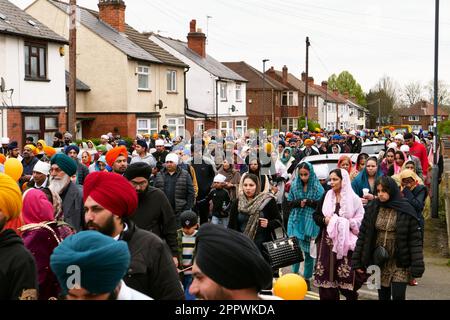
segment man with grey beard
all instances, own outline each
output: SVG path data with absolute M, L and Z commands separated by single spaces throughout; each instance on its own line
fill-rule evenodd
M 64 221 L 68 223 L 78 231 L 82 230 L 84 223 L 84 207 L 81 187 L 79 187 L 71 181 L 70 177 L 76 173 L 77 169 L 77 165 L 75 161 L 65 154 L 59 153 L 51 157 L 50 180 L 49 188 L 53 191 L 59 194 L 62 200 L 64 219 Z

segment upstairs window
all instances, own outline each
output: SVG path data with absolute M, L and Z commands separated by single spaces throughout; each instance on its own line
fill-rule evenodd
M 170 92 L 176 92 L 176 78 L 177 74 L 175 70 L 168 70 L 167 73 L 167 91 Z
M 32 80 L 47 80 L 47 46 L 42 44 L 37 44 L 25 42 L 24 48 L 25 70 L 25 78 Z
M 138 89 L 141 90 L 150 90 L 149 81 L 150 72 L 150 68 L 147 66 L 138 66 L 137 70 L 138 78 Z
M 227 101 L 227 83 L 225 82 L 220 82 L 220 100 L 223 101 Z

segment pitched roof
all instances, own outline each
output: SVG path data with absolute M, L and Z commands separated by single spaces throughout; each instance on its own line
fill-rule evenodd
M 319 91 L 321 96 L 324 100 L 337 103 L 345 104 L 347 103 L 347 99 L 345 99 L 342 95 L 338 94 L 335 94 L 333 91 L 329 90 L 325 90 L 322 86 L 314 84 L 315 89 Z
M 135 59 L 157 63 L 162 63 L 162 61 L 133 42 L 124 34 L 119 32 L 96 17 L 96 12 L 95 11 L 78 6 L 80 15 L 80 22 L 86 27 L 112 45 L 123 52 L 128 56 Z M 47 0 L 63 11 L 69 14 L 70 10 L 69 4 L 54 0 Z
M 0 0 L 0 33 L 21 36 L 38 39 L 48 40 L 54 42 L 67 44 L 69 42 L 27 13 L 7 0 Z
M 195 52 L 188 47 L 187 43 L 182 41 L 160 36 L 155 34 L 158 39 L 165 43 L 172 48 L 191 60 L 204 69 L 216 76 L 225 79 L 238 81 L 247 82 L 247 80 L 236 73 L 232 70 L 227 67 L 223 64 L 213 58 L 209 54 L 204 58 L 200 56 Z
M 398 114 L 401 116 L 433 116 L 434 114 L 434 105 L 426 101 L 422 100 L 411 106 L 407 108 L 403 108 L 398 110 Z M 447 116 L 450 114 L 444 110 L 439 106 L 438 107 L 438 115 L 442 116 L 443 115 Z
M 221 62 L 226 66 L 235 72 L 243 77 L 248 80 L 246 87 L 248 89 L 259 90 L 257 89 L 263 90 L 263 81 L 264 83 L 265 89 L 284 90 L 288 90 L 288 87 L 266 75 L 264 78 L 263 73 L 253 67 L 242 60 L 241 62 Z
M 347 103 L 351 105 L 352 105 L 358 109 L 359 109 L 367 113 L 370 111 L 366 108 L 353 101 L 349 99 L 347 99 Z
M 83 82 L 77 78 L 76 81 L 76 90 L 79 91 L 89 91 L 91 90 L 90 87 Z M 65 78 L 66 88 L 70 87 L 69 86 L 70 78 L 69 80 L 70 74 L 68 71 L 65 71 Z
M 289 72 L 287 82 L 293 87 L 298 90 L 302 93 L 305 94 L 305 82 L 299 79 Z M 319 96 L 320 94 L 313 86 L 309 85 L 308 88 L 308 95 L 314 95 Z M 281 80 L 282 78 L 282 71 L 276 70 L 275 69 L 275 73 Z

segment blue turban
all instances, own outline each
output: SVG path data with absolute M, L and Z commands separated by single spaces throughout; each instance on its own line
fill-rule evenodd
M 341 138 L 341 136 L 336 134 L 337 135 L 333 135 L 332 138 L 334 140 L 340 140 Z
M 80 150 L 78 146 L 74 145 L 70 145 L 68 146 L 64 149 L 64 153 L 67 155 L 71 150 L 75 150 L 77 154 L 81 151 Z
M 82 231 L 67 238 L 56 247 L 50 258 L 50 265 L 58 280 L 64 295 L 68 293 L 68 285 L 75 285 L 77 280 L 76 273 L 69 266 L 77 266 L 80 270 L 78 281 L 78 285 L 92 294 L 112 293 L 126 273 L 130 263 L 130 255 L 127 243 L 121 240 L 117 241 L 110 237 L 102 234 L 97 231 L 89 230 L 91 231 Z
M 67 174 L 67 175 L 72 176 L 76 173 L 77 169 L 77 163 L 71 158 L 65 154 L 61 153 L 56 153 L 51 159 L 51 165 L 56 164 L 63 171 Z

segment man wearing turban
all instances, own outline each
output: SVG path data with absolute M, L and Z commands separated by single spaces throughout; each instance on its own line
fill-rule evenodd
M 117 173 L 122 175 L 126 170 L 128 165 L 127 158 L 128 160 L 128 152 L 125 146 L 121 146 L 113 148 L 106 153 L 106 161 L 108 165 L 112 168 L 113 172 Z
M 357 134 L 355 130 L 351 130 L 349 133 L 349 137 L 347 141 L 347 143 L 349 150 L 350 153 L 361 153 L 362 143 L 362 142 L 361 138 L 357 136 Z
M 18 146 L 18 145 L 17 141 L 12 141 L 8 146 L 8 150 L 9 150 L 7 159 L 8 158 L 15 158 L 21 161 L 23 160 L 22 156 L 20 154 L 20 149 Z
M 193 280 L 189 292 L 199 298 L 209 300 L 256 300 L 261 298 L 258 294 L 260 290 L 269 288 L 272 284 L 272 269 L 262 256 L 259 250 L 251 239 L 239 232 L 216 225 L 212 224 L 204 224 L 200 228 L 197 234 L 196 241 L 196 253 L 192 270 Z
M 9 221 L 18 217 L 21 211 L 22 205 L 22 194 L 16 182 L 10 177 L 0 172 L 0 271 L 0 300 L 15 300 L 19 299 L 36 300 L 38 287 L 36 266 L 33 257 L 29 251 L 25 249 L 23 242 L 19 236 L 11 229 L 5 229 L 5 224 Z
M 130 183 L 122 176 L 114 173 L 102 172 L 95 172 L 88 175 L 83 186 L 84 214 L 86 228 L 90 230 L 96 230 L 117 240 L 123 240 L 127 243 L 131 256 L 130 266 L 124 278 L 125 283 L 132 288 L 157 300 L 162 299 L 174 300 L 183 299 L 184 295 L 178 275 L 169 250 L 164 242 L 154 233 L 139 228 L 129 218 L 136 210 L 138 203 L 138 198 L 136 192 Z
M 31 177 L 32 177 L 33 169 L 38 160 L 35 156 L 36 147 L 32 145 L 26 145 L 23 149 L 23 158 L 22 162 L 23 170 L 22 176 L 19 181 L 21 185 L 26 182 L 30 181 Z
M 114 148 L 113 147 L 109 142 L 110 141 L 110 137 L 107 135 L 102 135 L 100 140 L 101 140 L 100 146 L 101 145 L 103 145 L 106 149 L 106 151 L 109 151 Z
M 64 214 L 64 221 L 68 223 L 78 231 L 82 229 L 84 218 L 82 191 L 71 181 L 71 177 L 77 172 L 77 165 L 75 161 L 65 154 L 59 153 L 51 157 L 50 180 L 49 188 L 56 193 L 59 194 L 63 202 Z
M 66 147 L 64 151 L 66 155 L 67 155 L 75 161 L 77 165 L 76 180 L 76 184 L 81 185 L 83 185 L 86 177 L 89 173 L 89 171 L 88 167 L 81 163 L 81 162 L 78 157 L 80 150 L 76 145 L 71 145 Z
M 130 218 L 139 228 L 153 232 L 164 240 L 165 240 L 171 250 L 175 264 L 178 265 L 178 258 L 177 227 L 174 212 L 166 195 L 159 189 L 149 185 L 149 179 L 153 169 L 147 163 L 141 162 L 129 164 L 124 176 L 131 184 L 135 189 L 138 196 L 138 206 L 136 211 Z
M 126 273 L 130 263 L 130 254 L 126 243 L 122 240 L 117 241 L 96 231 L 82 231 L 64 240 L 54 251 L 50 258 L 50 264 L 51 268 L 57 277 L 63 294 L 67 300 L 151 300 L 151 298 L 135 290 L 130 288 L 121 280 Z M 73 273 L 67 272 L 71 266 L 79 267 Z M 69 277 L 78 272 L 79 278 L 74 278 L 73 283 Z

